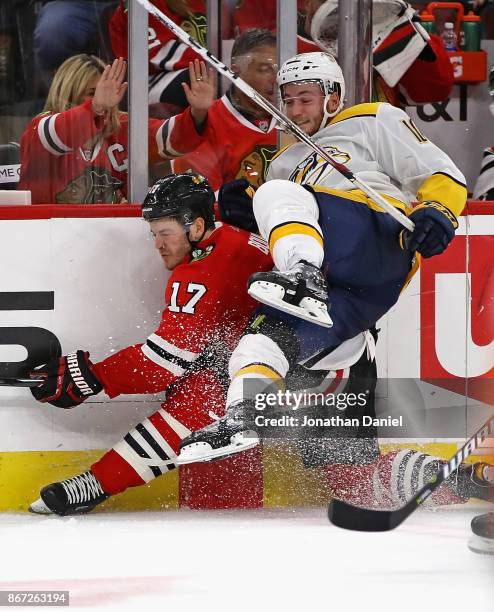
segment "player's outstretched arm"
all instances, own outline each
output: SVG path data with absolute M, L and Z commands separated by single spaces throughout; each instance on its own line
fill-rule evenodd
M 37 379 L 41 378 L 45 381 L 39 386 L 29 388 L 32 394 L 39 402 L 46 402 L 61 408 L 71 408 L 80 404 L 89 397 L 97 394 L 104 388 L 94 371 L 93 363 L 89 360 L 89 352 L 78 350 L 40 366 L 30 373 L 31 377 Z

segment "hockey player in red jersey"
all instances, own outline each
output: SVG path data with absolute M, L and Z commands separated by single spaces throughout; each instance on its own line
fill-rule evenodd
M 258 236 L 225 224 L 215 223 L 213 213 L 214 194 L 203 177 L 191 174 L 169 175 L 159 180 L 150 190 L 143 204 L 143 216 L 150 224 L 156 247 L 166 267 L 172 271 L 165 292 L 165 307 L 159 327 L 144 343 L 128 347 L 93 365 L 87 352 L 80 350 L 35 369 L 34 376 L 45 378 L 43 385 L 32 389 L 35 399 L 63 408 L 71 408 L 103 390 L 112 398 L 125 393 L 154 393 L 166 390 L 166 399 L 161 409 L 139 424 L 86 472 L 73 478 L 49 485 L 41 491 L 41 498 L 32 504 L 31 511 L 39 513 L 74 514 L 88 511 L 109 496 L 145 483 L 175 467 L 180 441 L 190 433 L 212 422 L 212 415 L 222 416 L 225 402 L 223 385 L 229 353 L 236 344 L 255 307 L 255 302 L 246 295 L 246 282 L 251 273 L 272 267 L 266 243 Z
M 203 143 L 195 151 L 175 160 L 172 164 L 174 171 L 182 172 L 191 169 L 206 177 L 215 191 L 224 183 L 243 178 L 256 187 L 264 182 L 264 176 L 270 161 L 277 149 L 277 133 L 275 120 L 235 87 L 231 87 L 227 93 L 213 103 L 209 109 Z M 236 39 L 232 51 L 232 70 L 267 99 L 274 103 L 277 99 L 276 76 L 277 65 L 276 38 L 269 30 L 253 29 L 243 33 Z
M 122 58 L 115 60 L 111 66 L 105 66 L 101 60 L 93 56 L 79 55 L 66 60 L 58 70 L 53 80 L 43 113 L 34 118 L 27 126 L 21 138 L 21 168 L 19 188 L 32 191 L 32 203 L 106 203 L 110 204 L 125 201 L 128 160 L 128 114 L 119 111 L 118 106 L 126 90 L 125 74 L 126 66 Z M 165 122 L 151 118 L 148 123 L 149 155 L 150 165 L 194 149 L 202 142 L 201 130 L 214 94 L 212 70 L 207 70 L 204 64 L 197 61 L 189 67 L 192 85 L 186 92 L 192 106 L 181 114 Z

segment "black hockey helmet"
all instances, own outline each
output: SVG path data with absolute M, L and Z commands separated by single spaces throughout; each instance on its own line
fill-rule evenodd
M 214 209 L 215 195 L 206 179 L 198 174 L 188 173 L 172 174 L 158 179 L 149 190 L 142 205 L 142 216 L 147 222 L 166 217 L 177 217 L 187 228 L 197 217 L 202 217 L 205 222 L 205 229 L 214 229 Z

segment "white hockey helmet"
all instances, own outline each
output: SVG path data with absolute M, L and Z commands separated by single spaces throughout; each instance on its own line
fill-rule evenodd
M 326 125 L 328 118 L 332 117 L 340 111 L 344 103 L 345 91 L 345 83 L 343 74 L 341 69 L 333 55 L 325 52 L 311 52 L 298 54 L 285 62 L 281 67 L 277 75 L 277 82 L 281 95 L 283 99 L 283 86 L 295 82 L 316 82 L 320 86 L 324 96 L 324 115 L 319 130 Z M 340 95 L 340 101 L 337 109 L 330 114 L 327 110 L 327 105 L 330 95 L 335 92 Z

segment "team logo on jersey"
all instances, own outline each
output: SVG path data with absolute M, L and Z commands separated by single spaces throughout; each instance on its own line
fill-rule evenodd
M 316 184 L 321 181 L 322 177 L 331 173 L 334 169 L 330 164 L 317 153 L 314 152 L 297 165 L 297 166 L 289 177 L 289 180 L 300 184 Z M 336 147 L 330 146 L 323 147 L 328 153 L 332 157 L 337 161 L 344 164 L 350 161 L 351 157 L 348 153 L 341 151 Z
M 191 263 L 197 261 L 199 261 L 204 259 L 213 252 L 215 244 L 211 244 L 213 245 L 208 245 L 205 249 L 201 249 L 197 248 L 193 250 L 191 255 L 192 259 Z
M 245 178 L 253 186 L 258 187 L 264 182 L 268 167 L 277 150 L 276 145 L 267 145 L 265 146 L 256 146 L 253 151 L 249 153 L 246 157 L 241 160 L 239 168 L 235 178 Z
M 86 167 L 84 172 L 70 181 L 67 185 L 64 190 L 56 194 L 55 199 L 56 203 L 75 204 L 95 204 L 99 203 L 108 204 L 112 204 L 120 202 L 122 198 L 121 188 L 123 183 L 112 176 L 107 169 L 99 167 Z
M 188 19 L 184 20 L 181 24 L 181 28 L 188 34 L 192 37 L 196 39 L 203 47 L 207 45 L 206 34 L 206 16 L 198 13 L 192 13 Z

